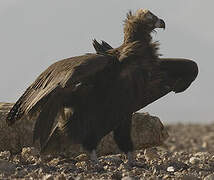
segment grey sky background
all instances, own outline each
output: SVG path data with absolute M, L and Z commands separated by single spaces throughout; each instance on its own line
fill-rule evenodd
M 214 12 L 213 14 L 214 0 L 208 0 L 204 1 L 198 0 L 181 0 L 177 1 L 167 0 L 157 1 L 159 0 L 92 0 L 90 1 L 76 0 L 0 0 L 0 101 L 7 102 L 15 102 L 40 73 L 55 61 L 65 58 L 83 54 L 89 52 L 94 52 L 92 45 L 92 39 L 105 40 L 115 47 L 119 46 L 122 42 L 123 38 L 123 21 L 128 10 L 136 10 L 140 8 L 146 8 L 150 10 L 155 14 L 165 20 L 166 24 L 166 31 L 158 30 L 157 34 L 153 34 L 154 40 L 159 40 L 161 44 L 160 51 L 164 57 L 175 57 L 194 59 L 198 64 L 200 72 L 197 79 L 188 90 L 180 94 L 171 93 L 142 110 L 160 117 L 164 123 L 182 122 L 201 123 L 214 122 L 213 111 L 214 104 L 213 99 L 214 86 L 213 79 L 213 68 L 214 62 L 213 58 L 214 22 Z

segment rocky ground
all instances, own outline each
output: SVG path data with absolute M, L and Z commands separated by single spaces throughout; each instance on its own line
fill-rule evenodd
M 49 180 L 54 179 L 62 180 L 67 179 L 119 179 L 127 180 L 138 179 L 172 179 L 193 180 L 197 179 L 214 180 L 214 124 L 204 125 L 186 125 L 178 124 L 176 125 L 170 125 L 166 126 L 170 136 L 163 147 L 153 148 L 143 150 L 139 150 L 135 152 L 136 161 L 140 163 L 138 167 L 130 167 L 126 165 L 127 160 L 124 154 L 118 154 L 106 156 L 101 156 L 99 159 L 103 166 L 103 170 L 95 166 L 90 162 L 85 154 L 82 154 L 76 157 L 67 157 L 63 156 L 53 157 L 40 157 L 35 148 L 23 148 L 22 153 L 15 156 L 10 156 L 10 152 L 6 151 L 0 153 L 0 179 L 45 179 Z

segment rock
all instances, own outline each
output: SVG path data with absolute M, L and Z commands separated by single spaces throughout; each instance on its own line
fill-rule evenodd
M 79 161 L 87 161 L 89 159 L 87 155 L 85 154 L 82 154 L 78 155 L 75 159 Z
M 203 148 L 207 148 L 208 147 L 208 143 L 207 142 L 203 142 L 202 146 Z
M 185 175 L 180 178 L 182 180 L 201 180 L 193 175 Z
M 20 170 L 16 172 L 15 175 L 16 178 L 22 178 L 28 174 L 29 173 L 25 170 Z
M 39 155 L 39 152 L 36 148 L 32 147 L 24 147 L 22 150 L 21 154 L 23 158 L 29 158 L 31 156 L 35 156 Z
M 189 160 L 190 163 L 193 164 L 197 164 L 201 161 L 200 158 L 195 157 L 191 157 Z
M 121 172 L 116 172 L 111 175 L 111 179 L 116 180 L 121 180 L 122 179 L 122 175 Z
M 16 165 L 12 163 L 5 160 L 0 159 L 0 173 L 3 173 L 10 174 L 14 173 L 16 169 Z
M 66 177 L 64 173 L 61 174 L 56 177 L 56 180 L 66 180 Z
M 167 169 L 168 172 L 174 172 L 175 170 L 176 169 L 172 166 L 169 166 Z
M 204 160 L 204 157 L 211 155 L 207 152 L 198 152 L 193 155 L 196 157 L 203 158 Z
M 158 152 L 157 154 L 157 149 L 155 148 L 147 148 L 149 149 L 145 149 L 144 152 L 145 159 L 148 161 L 155 159 L 158 159 L 159 157 Z
M 43 176 L 42 180 L 54 180 L 54 176 L 50 174 Z
M 23 147 L 31 146 L 32 144 L 32 135 L 33 121 L 31 121 L 25 118 L 17 122 L 16 123 L 16 124 L 10 127 L 7 126 L 5 119 L 7 114 L 12 107 L 13 105 L 13 103 L 0 103 L 0 151 L 5 151 L 5 150 L 9 151 L 13 154 L 19 153 L 21 152 Z
M 0 151 L 4 151 L 7 150 L 14 154 L 21 152 L 23 147 L 28 147 L 32 146 L 32 132 L 34 121 L 26 118 L 20 120 L 10 127 L 8 127 L 5 121 L 6 115 L 12 107 L 14 103 L 0 103 Z M 136 149 L 148 148 L 158 146 L 163 144 L 163 143 L 169 136 L 166 130 L 158 117 L 151 116 L 147 113 L 134 113 L 132 119 L 132 131 L 131 133 L 135 148 Z M 102 155 L 113 154 L 119 153 L 120 151 L 115 143 L 113 139 L 113 133 L 110 133 L 103 138 L 98 147 L 97 150 L 98 155 Z M 70 155 L 74 155 L 76 156 L 80 154 L 85 153 L 80 145 L 70 144 L 67 140 L 67 144 L 62 142 L 63 146 L 61 151 Z M 60 152 L 56 152 L 56 147 L 60 145 L 55 143 L 58 142 L 54 142 L 48 146 L 47 150 L 51 154 L 58 153 Z
M 8 160 L 11 154 L 9 151 L 2 151 L 4 152 L 0 152 L 0 158 L 3 159 Z
M 178 161 L 171 160 L 173 161 L 169 161 L 157 166 L 156 167 L 158 171 L 163 170 L 163 171 L 174 172 L 179 171 L 186 170 L 190 167 L 188 165 L 182 162 Z
M 205 180 L 214 180 L 214 174 L 209 174 L 211 175 L 207 175 L 204 179 Z
M 121 179 L 122 180 L 135 180 L 136 178 L 130 176 L 126 176 Z

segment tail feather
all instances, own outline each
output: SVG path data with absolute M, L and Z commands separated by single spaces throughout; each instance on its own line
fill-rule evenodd
M 49 153 L 53 154 L 61 152 L 63 148 L 64 148 L 68 147 L 71 143 L 72 142 L 70 134 L 71 132 L 71 118 L 73 114 L 73 109 L 71 108 L 63 108 L 62 107 L 61 112 L 57 118 L 58 122 L 48 137 L 46 141 L 41 148 L 41 153 L 44 154 L 49 154 Z
M 106 52 L 107 51 L 111 49 L 113 49 L 109 44 L 104 41 L 103 40 L 100 44 L 95 38 L 93 41 L 93 46 L 96 51 L 97 54 L 105 54 Z
M 51 133 L 52 127 L 56 118 L 58 114 L 60 109 L 62 109 L 59 97 L 52 96 L 44 106 L 39 114 L 34 127 L 33 134 L 33 142 L 34 142 L 38 139 L 40 140 L 40 144 L 42 148 L 46 142 L 48 138 Z
M 47 140 L 43 145 L 41 148 L 41 153 L 44 154 L 50 154 L 48 153 L 54 154 L 60 152 L 62 143 L 61 145 L 62 134 L 58 126 L 58 122 L 55 127 L 52 131 Z
M 71 143 L 70 131 L 71 131 L 70 127 L 71 125 L 71 121 L 70 119 L 73 113 L 73 109 L 69 108 L 62 108 L 60 113 L 57 118 L 58 122 L 48 137 L 45 143 L 44 142 L 42 147 L 41 145 L 41 153 L 44 154 L 55 154 L 59 153 L 64 150 L 63 149 L 68 147 Z
M 106 42 L 102 40 L 101 44 L 106 51 L 114 48 Z

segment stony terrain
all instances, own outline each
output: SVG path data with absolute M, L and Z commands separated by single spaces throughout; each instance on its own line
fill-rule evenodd
M 40 179 L 49 180 L 56 179 L 60 180 L 69 179 L 121 179 L 125 180 L 144 179 L 158 180 L 165 179 L 198 180 L 196 179 L 214 180 L 214 124 L 202 125 L 191 124 L 187 125 L 181 124 L 163 126 L 159 118 L 143 113 L 135 113 L 132 120 L 132 129 L 133 127 L 132 137 L 135 144 L 135 159 L 138 164 L 134 167 L 128 167 L 127 162 L 126 155 L 119 153 L 117 146 L 114 144 L 111 133 L 103 139 L 98 148 L 99 159 L 103 168 L 93 165 L 84 151 L 80 151 L 80 147 L 73 145 L 71 151 L 66 150 L 65 153 L 50 156 L 40 155 L 37 149 L 32 147 L 31 141 L 33 121 L 25 119 L 19 122 L 14 126 L 8 127 L 5 122 L 5 116 L 12 105 L 11 103 L 0 103 L 0 179 Z M 50 146 L 51 152 L 57 145 L 55 142 L 54 146 Z M 163 145 L 155 148 L 154 147 L 161 144 Z M 72 151 L 72 155 L 68 153 Z
M 188 125 L 179 124 L 175 125 L 170 125 L 166 126 L 170 136 L 165 143 L 164 147 L 152 148 L 144 150 L 137 150 L 135 154 L 136 159 L 139 163 L 138 167 L 128 167 L 126 163 L 126 157 L 122 154 L 118 154 L 106 156 L 101 156 L 99 159 L 103 167 L 103 169 L 93 166 L 84 153 L 76 157 L 66 157 L 62 156 L 50 157 L 40 157 L 36 149 L 32 148 L 23 148 L 22 153 L 14 156 L 10 156 L 10 152 L 6 151 L 0 153 L 0 169 L 1 173 L 0 178 L 3 179 L 9 178 L 16 179 L 24 178 L 25 179 L 57 179 L 61 180 L 66 179 L 121 179 L 125 180 L 138 179 L 173 179 L 192 180 L 197 179 L 214 180 L 214 124 L 204 125 Z

